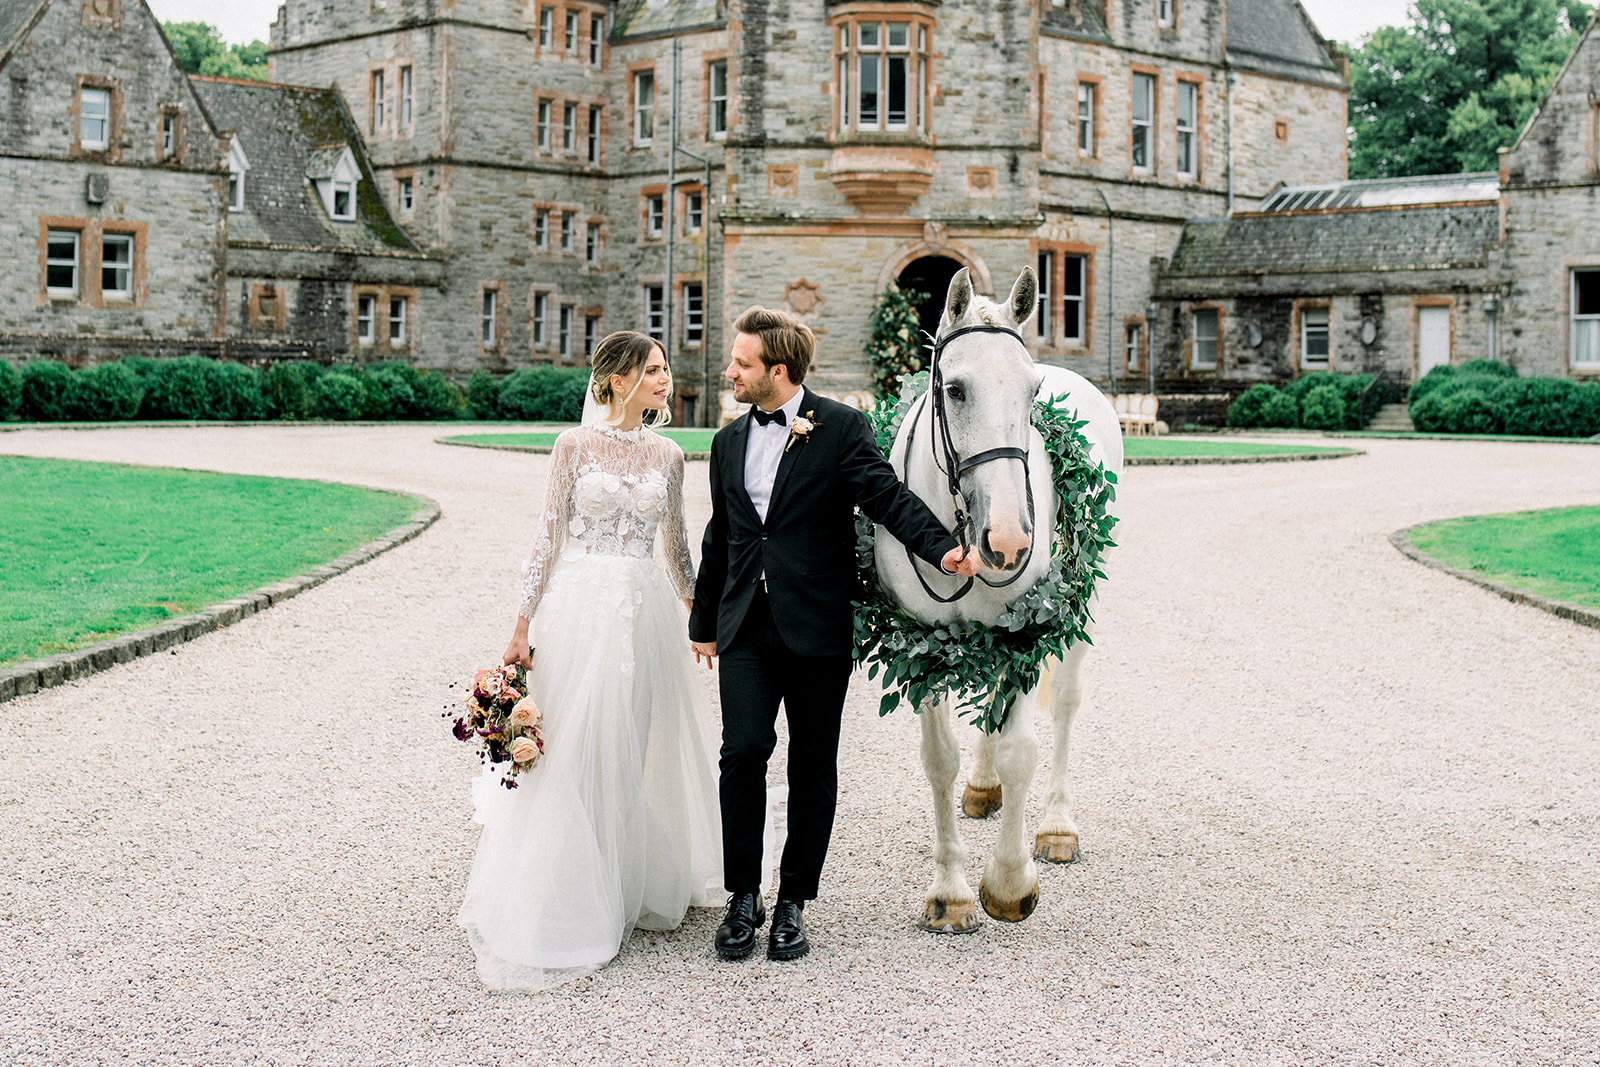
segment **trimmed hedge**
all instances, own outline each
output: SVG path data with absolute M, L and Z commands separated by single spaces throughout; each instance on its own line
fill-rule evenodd
M 499 385 L 496 417 L 521 421 L 576 422 L 581 418 L 585 391 L 591 375 L 587 369 L 542 366 L 518 369 L 507 376 Z
M 1368 391 L 1374 376 L 1366 374 L 1346 375 L 1317 370 L 1285 384 L 1281 389 L 1266 383 L 1252 385 L 1230 405 L 1226 417 L 1227 425 L 1240 428 L 1260 427 L 1358 430 L 1364 427 L 1382 405 L 1393 401 L 1397 396 L 1387 378 Z M 1305 406 L 1310 402 L 1309 417 Z
M 1476 360 L 1460 366 L 1437 366 L 1410 388 L 1410 419 L 1417 430 L 1424 432 L 1470 434 L 1501 433 L 1530 436 L 1587 437 L 1600 434 L 1600 383 L 1578 384 L 1562 377 L 1517 376 L 1511 367 L 1486 360 Z
M 261 371 L 241 363 L 190 356 L 162 360 L 132 356 L 74 371 L 58 360 L 42 358 L 25 363 L 20 371 L 0 360 L 0 420 L 16 417 L 31 421 L 114 421 L 132 419 L 227 420 L 330 418 L 335 419 L 455 419 L 461 416 L 467 403 L 461 389 L 436 370 L 418 370 L 402 363 L 377 364 L 362 369 L 339 367 L 328 370 L 311 361 L 278 362 Z

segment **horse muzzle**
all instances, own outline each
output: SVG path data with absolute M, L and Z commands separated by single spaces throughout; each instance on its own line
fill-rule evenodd
M 1009 532 L 996 531 L 993 527 L 982 530 L 978 544 L 979 556 L 986 566 L 998 571 L 1012 571 L 1020 568 L 1026 564 L 1031 555 L 1032 539 L 1027 530 L 1019 529 Z

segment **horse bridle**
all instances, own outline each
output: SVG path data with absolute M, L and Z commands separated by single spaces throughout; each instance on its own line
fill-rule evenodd
M 999 460 L 1015 459 L 1023 462 L 1030 528 L 1036 524 L 1035 506 L 1028 466 L 1029 456 L 1025 449 L 1007 446 L 988 449 L 963 459 L 956 450 L 950 430 L 944 395 L 941 355 L 949 343 L 961 337 L 976 333 L 1005 334 L 1025 346 L 1022 336 L 1010 328 L 985 324 L 963 327 L 937 340 L 933 348 L 929 389 L 922 401 L 932 403 L 932 419 L 937 437 L 934 453 L 935 464 L 945 476 L 955 513 L 955 534 L 965 554 L 970 548 L 968 533 L 971 523 L 968 504 L 960 486 L 960 478 L 980 465 Z M 975 578 L 969 577 L 955 593 L 947 597 L 936 592 L 923 577 L 917 566 L 917 558 L 906 545 L 905 550 L 913 571 L 928 596 L 941 604 L 961 600 L 974 586 Z M 910 421 L 906 444 L 906 461 L 909 466 L 920 410 L 908 414 Z M 979 578 L 989 588 L 1003 588 L 1017 582 L 1025 568 L 1019 564 L 1017 573 L 1001 583 Z

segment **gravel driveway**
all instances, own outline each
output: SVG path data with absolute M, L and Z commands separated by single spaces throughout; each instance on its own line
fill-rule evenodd
M 0 435 L 0 452 L 324 478 L 429 494 L 445 516 L 420 539 L 269 611 L 175 650 L 0 707 L 0 1062 L 267 1064 L 822 1063 L 1576 1063 L 1600 1062 L 1600 635 L 1407 561 L 1385 539 L 1397 527 L 1460 514 L 1600 502 L 1600 449 L 1557 445 L 1370 440 L 1364 457 L 1322 463 L 1132 469 L 1124 478 L 1119 535 L 1071 765 L 1085 860 L 1041 871 L 1042 901 L 1030 921 L 940 940 L 914 927 L 930 868 L 931 816 L 910 713 L 878 719 L 873 685 L 858 677 L 846 715 L 840 815 L 820 900 L 806 912 L 815 948 L 804 962 L 722 964 L 709 949 L 717 913 L 697 910 L 675 934 L 637 934 L 607 970 L 546 995 L 485 995 L 454 917 L 475 843 L 466 783 L 476 764 L 439 718 L 451 683 L 497 658 L 510 631 L 518 569 L 542 493 L 546 457 L 438 446 L 432 426 L 25 431 Z M 964 820 L 974 884 L 997 827 Z M 690 464 L 692 530 L 709 514 L 704 463 Z

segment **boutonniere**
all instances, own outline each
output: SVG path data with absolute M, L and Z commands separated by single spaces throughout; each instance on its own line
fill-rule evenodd
M 814 419 L 815 413 L 814 409 L 806 412 L 804 416 L 798 416 L 792 421 L 789 437 L 786 443 L 784 451 L 787 452 L 797 439 L 803 443 L 809 440 L 810 433 L 819 425 Z

